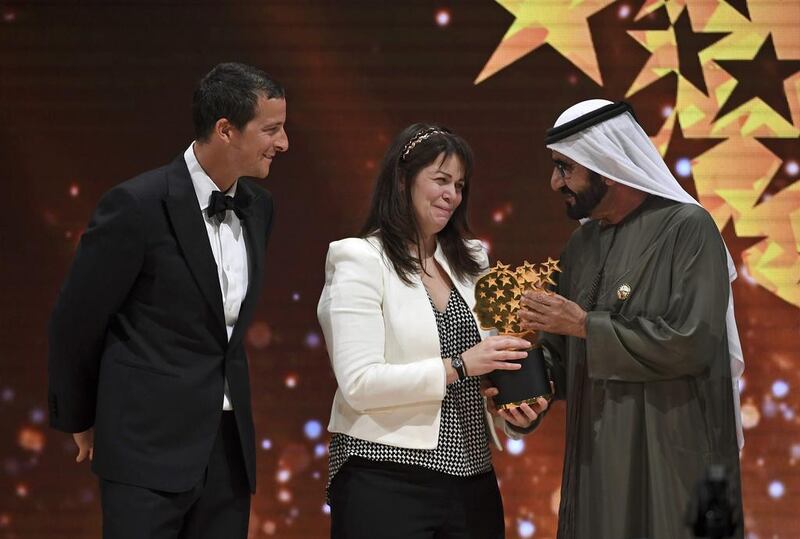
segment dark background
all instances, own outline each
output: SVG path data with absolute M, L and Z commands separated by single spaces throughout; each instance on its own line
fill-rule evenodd
M 191 143 L 190 99 L 195 82 L 217 62 L 234 60 L 261 66 L 287 87 L 289 152 L 277 158 L 266 184 L 275 197 L 277 213 L 267 260 L 266 289 L 248 338 L 259 450 L 259 489 L 253 501 L 251 537 L 326 537 L 329 519 L 324 508 L 326 422 L 335 385 L 315 316 L 328 242 L 354 234 L 363 220 L 373 177 L 388 142 L 402 127 L 419 120 L 447 125 L 470 141 L 477 159 L 470 219 L 476 234 L 490 245 L 492 258 L 514 263 L 557 255 L 576 224 L 566 219 L 560 198 L 549 191 L 550 159 L 542 143 L 544 132 L 564 108 L 588 97 L 622 98 L 650 54 L 625 32 L 639 25 L 621 7 L 635 14 L 643 1 L 615 2 L 589 18 L 605 86 L 600 87 L 547 44 L 476 86 L 473 82 L 515 18 L 493 1 L 432 2 L 322 1 L 236 1 L 0 2 L 0 173 L 4 194 L 0 212 L 2 306 L 0 326 L 0 538 L 99 538 L 100 520 L 96 481 L 86 465 L 76 465 L 71 437 L 46 428 L 46 321 L 79 237 L 100 195 L 118 182 L 171 161 Z M 759 418 L 750 422 L 742 461 L 745 511 L 751 539 L 793 537 L 800 496 L 797 349 L 800 309 L 746 278 L 733 284 L 747 367 L 742 400 Z M 564 406 L 559 403 L 536 434 L 494 456 L 504 498 L 509 537 L 554 537 L 563 447 Z M 662 106 L 675 102 L 676 74 L 669 75 L 630 97 L 647 132 L 654 136 L 663 124 Z M 731 226 L 723 234 L 737 263 L 758 238 L 737 238 Z M 798 176 L 788 165 L 775 173 L 790 187 Z M 798 160 L 797 139 L 787 141 L 784 158 Z M 441 10 L 449 14 L 449 24 L 436 23 Z M 694 193 L 691 176 L 683 184 Z

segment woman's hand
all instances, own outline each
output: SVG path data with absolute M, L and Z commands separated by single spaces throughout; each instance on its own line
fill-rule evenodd
M 507 422 L 515 426 L 523 429 L 529 427 L 532 423 L 538 419 L 539 415 L 548 408 L 548 401 L 540 396 L 532 406 L 526 403 L 522 403 L 519 407 L 506 410 L 499 410 L 497 414 Z
M 485 377 L 481 380 L 481 392 L 486 397 L 487 408 L 491 415 L 500 417 L 509 423 L 519 428 L 525 429 L 538 419 L 539 415 L 547 409 L 549 405 L 548 400 L 542 397 L 538 398 L 532 406 L 525 403 L 521 404 L 518 408 L 513 408 L 509 410 L 498 410 L 494 402 L 493 398 L 499 394 L 499 390 Z
M 527 350 L 531 348 L 531 343 L 521 338 L 509 336 L 491 336 L 461 354 L 468 376 L 480 376 L 496 370 L 520 370 L 521 365 L 509 361 L 527 358 Z

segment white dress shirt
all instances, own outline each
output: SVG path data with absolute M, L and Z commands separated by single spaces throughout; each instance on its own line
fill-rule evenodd
M 230 339 L 239 315 L 240 308 L 248 287 L 248 260 L 242 224 L 235 212 L 228 210 L 223 221 L 219 222 L 216 217 L 210 218 L 206 213 L 211 193 L 220 190 L 203 169 L 194 154 L 194 141 L 183 154 L 189 171 L 205 223 L 211 249 L 216 263 L 222 296 L 225 321 L 228 339 Z M 230 397 L 228 382 L 225 378 L 222 410 L 232 410 L 233 406 Z M 225 194 L 235 197 L 237 186 L 236 182 Z

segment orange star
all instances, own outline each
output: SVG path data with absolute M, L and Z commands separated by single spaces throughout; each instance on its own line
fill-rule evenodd
M 517 18 L 506 33 L 501 42 L 474 82 L 478 84 L 514 62 L 545 44 L 549 44 L 567 59 L 596 82 L 602 85 L 602 80 L 587 18 L 611 3 L 615 0 L 496 0 Z

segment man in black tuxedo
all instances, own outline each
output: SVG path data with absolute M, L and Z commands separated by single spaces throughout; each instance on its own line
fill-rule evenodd
M 83 236 L 53 312 L 49 330 L 49 406 L 51 427 L 73 434 L 79 450 L 78 463 L 88 456 L 100 481 L 105 539 L 186 538 L 247 538 L 250 495 L 255 489 L 255 447 L 247 361 L 243 339 L 259 295 L 273 212 L 271 195 L 250 178 L 266 178 L 274 156 L 287 150 L 285 90 L 258 69 L 238 63 L 219 64 L 201 80 L 193 96 L 193 117 L 196 139 L 173 163 L 123 182 L 103 196 Z

